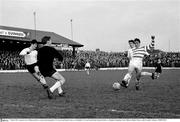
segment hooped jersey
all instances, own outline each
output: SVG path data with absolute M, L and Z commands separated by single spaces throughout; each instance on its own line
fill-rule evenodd
M 132 51 L 132 59 L 137 59 L 142 61 L 145 55 L 149 55 L 150 54 L 146 51 L 148 50 L 152 50 L 150 49 L 154 48 L 154 40 L 152 40 L 150 45 L 146 46 L 144 46 L 137 48 L 133 48 Z
M 146 46 L 141 47 L 132 49 L 132 57 L 135 58 L 139 58 L 143 59 L 145 55 L 149 55 L 149 53 L 147 51 Z

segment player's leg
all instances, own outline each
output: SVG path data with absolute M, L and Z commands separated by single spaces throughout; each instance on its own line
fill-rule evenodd
M 40 71 L 37 68 L 35 68 L 36 67 L 36 64 L 32 64 L 32 65 L 27 65 L 27 69 L 29 71 L 29 73 L 31 73 L 31 74 L 37 81 L 42 84 L 44 88 L 48 88 L 48 86 L 46 85 L 46 81 L 45 81 L 44 77 L 40 77 L 37 72 Z M 43 83 L 41 83 L 43 81 Z M 44 84 L 43 84 L 44 83 Z
M 152 76 L 152 73 L 150 72 L 141 72 L 141 76 Z
M 156 79 L 158 79 L 159 78 L 161 73 L 156 73 Z
M 121 83 L 121 86 L 125 87 L 126 88 L 127 88 L 131 79 L 133 71 L 134 71 L 134 67 L 133 63 L 130 63 L 128 68 L 128 72 L 124 77 Z
M 135 84 L 136 90 L 139 90 L 140 88 L 140 81 L 142 69 L 142 64 L 141 63 L 137 63 L 137 65 L 135 69 L 136 73 L 136 80 Z
M 87 73 L 89 76 L 90 72 L 90 68 L 87 68 Z
M 156 74 L 155 73 L 147 72 L 141 72 L 141 76 L 150 76 L 153 80 L 156 79 Z
M 62 86 L 65 82 L 65 78 L 58 72 L 55 72 L 51 77 L 56 80 L 56 82 L 50 89 L 50 90 L 53 94 L 54 90 L 58 89 L 58 92 L 59 96 L 63 96 L 64 94 L 63 89 L 62 91 Z
M 34 71 L 33 75 L 42 85 L 45 89 L 49 87 L 48 86 L 44 77 L 40 72 L 39 67 L 37 66 L 34 67 L 35 73 Z
M 90 74 L 89 69 L 88 67 L 85 67 L 85 70 L 88 76 Z

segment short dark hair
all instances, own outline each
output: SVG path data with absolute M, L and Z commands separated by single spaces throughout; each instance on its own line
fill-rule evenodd
M 31 42 L 31 44 L 37 44 L 38 43 L 36 39 L 33 39 Z
M 134 42 L 139 41 L 137 42 L 141 43 L 140 39 L 136 38 L 135 37 Z
M 44 36 L 41 40 L 42 43 L 44 44 L 48 43 L 46 42 L 48 41 L 52 38 L 49 36 Z
M 134 40 L 130 40 L 128 41 L 129 43 L 132 42 L 134 43 Z

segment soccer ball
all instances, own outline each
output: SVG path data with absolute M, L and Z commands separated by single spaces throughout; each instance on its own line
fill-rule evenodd
M 114 82 L 112 86 L 114 90 L 119 90 L 121 86 L 119 82 L 115 82 L 115 84 Z

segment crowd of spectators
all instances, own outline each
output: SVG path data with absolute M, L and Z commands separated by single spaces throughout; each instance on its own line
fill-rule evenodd
M 77 51 L 75 57 L 72 56 L 72 51 L 70 50 L 63 50 L 62 52 L 64 57 L 64 61 L 62 62 L 60 62 L 57 60 L 54 61 L 54 65 L 59 69 L 59 68 L 72 69 L 83 69 L 87 60 L 89 60 L 92 68 L 98 69 L 96 68 L 115 67 L 127 67 L 128 65 L 128 60 L 126 52 L 114 52 L 94 51 Z M 167 52 L 169 53 L 163 52 L 159 52 L 157 53 L 151 53 L 151 55 L 150 56 L 146 56 L 144 59 L 143 65 L 147 67 L 151 67 L 155 66 L 158 57 L 159 58 L 160 58 L 164 67 L 180 67 L 180 52 Z M 23 57 L 19 56 L 19 51 L 13 51 L 1 50 L 0 53 L 0 68 L 1 70 L 24 69 L 26 68 L 25 65 Z
M 25 69 L 25 66 L 23 58 L 19 56 L 19 52 L 18 51 L 14 51 L 0 50 L 0 69 L 3 70 L 21 69 Z

